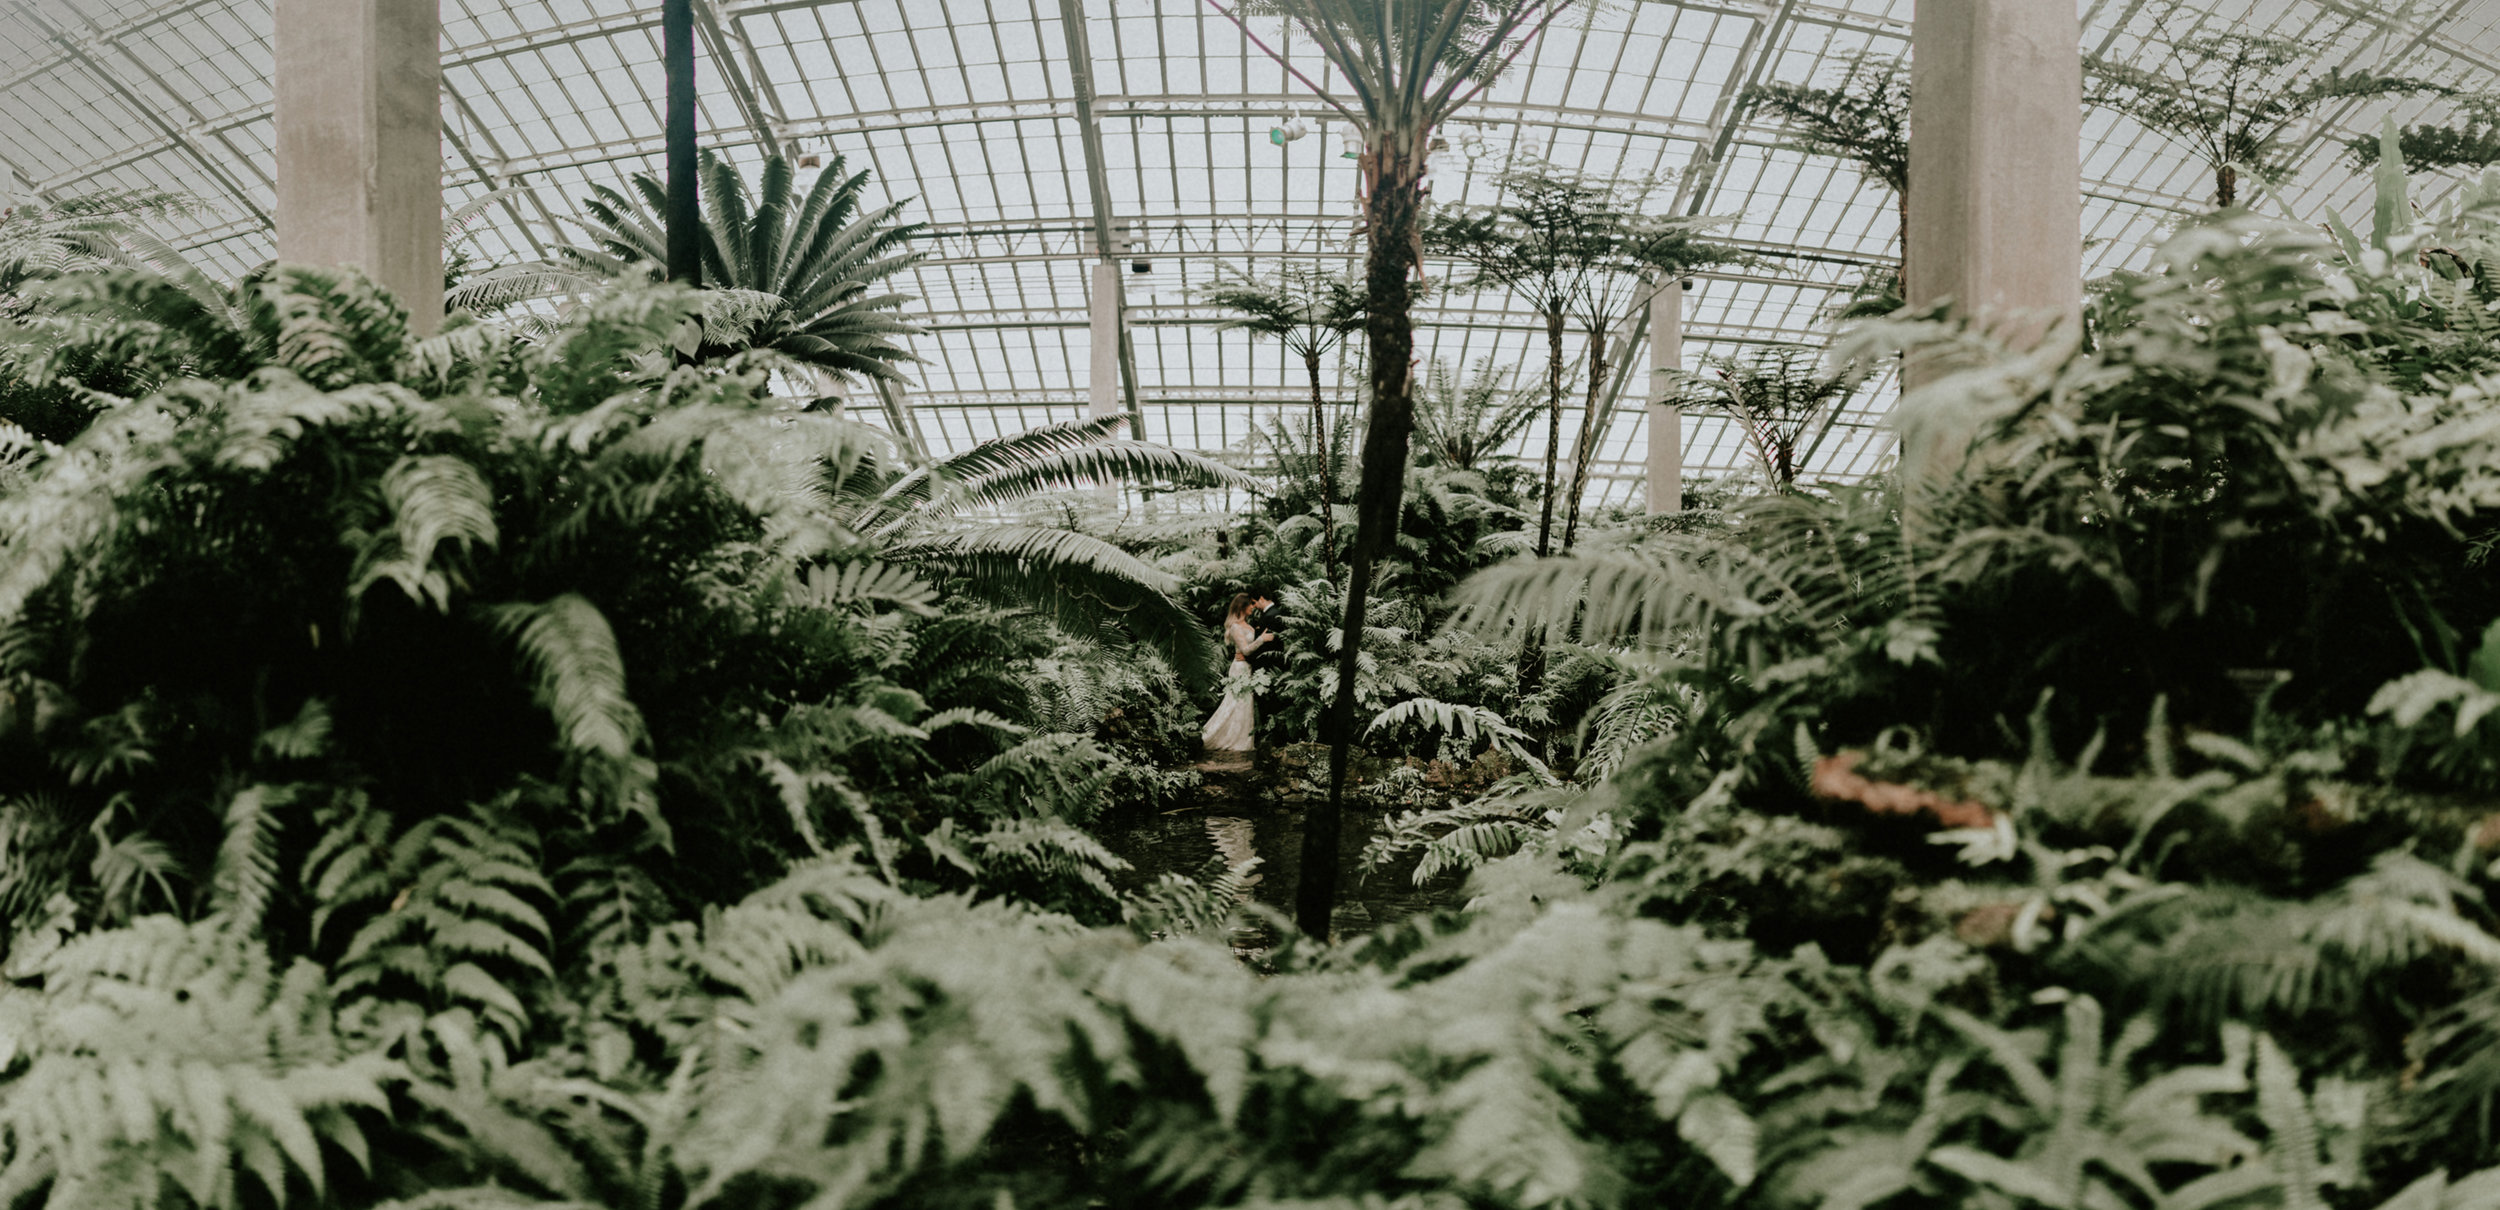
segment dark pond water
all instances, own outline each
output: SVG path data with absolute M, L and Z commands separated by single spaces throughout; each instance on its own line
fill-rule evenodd
M 1257 901 L 1291 916 L 1303 837 L 1303 804 L 1269 780 L 1237 774 L 1210 773 L 1207 784 L 1191 803 L 1158 811 L 1126 811 L 1105 818 L 1096 825 L 1100 840 L 1135 867 L 1114 878 L 1125 890 L 1144 886 L 1163 873 L 1180 873 L 1206 882 L 1249 855 L 1261 858 L 1251 892 Z M 1342 884 L 1332 930 L 1343 939 L 1419 912 L 1463 903 L 1463 877 L 1445 873 L 1418 887 L 1411 877 L 1419 855 L 1411 853 L 1392 863 L 1365 871 L 1361 855 L 1387 813 L 1348 805 L 1343 814 L 1339 847 Z M 1264 928 L 1255 924 L 1233 936 L 1235 946 L 1253 947 L 1273 943 Z

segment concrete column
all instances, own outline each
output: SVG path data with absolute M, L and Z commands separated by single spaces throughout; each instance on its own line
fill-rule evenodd
M 849 385 L 840 377 L 828 371 L 818 370 L 813 375 L 821 411 L 837 419 L 846 418 L 848 399 L 850 392 Z
M 1123 411 L 1120 395 L 1119 366 L 1119 343 L 1122 319 L 1122 282 L 1117 261 L 1105 260 L 1094 265 L 1089 296 L 1090 325 L 1089 414 L 1094 417 L 1117 415 Z M 1143 434 L 1132 434 L 1130 438 L 1142 438 Z
M 1651 300 L 1649 339 L 1650 371 L 1645 488 L 1647 511 L 1652 516 L 1680 511 L 1682 438 L 1674 372 L 1681 368 L 1683 284 L 1680 280 L 1667 282 Z
M 433 332 L 442 317 L 442 144 L 439 0 L 274 0 L 275 70 L 276 235 L 279 259 L 298 263 L 357 266 L 401 300 L 419 334 Z
M 2080 321 L 2080 138 L 2081 86 L 2078 20 L 2074 0 L 1917 0 L 1913 40 L 1913 103 L 1905 297 L 1913 306 L 1948 298 L 2019 343 L 2032 343 L 2055 323 Z

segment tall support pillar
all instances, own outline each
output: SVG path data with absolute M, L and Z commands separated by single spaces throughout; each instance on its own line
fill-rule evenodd
M 442 320 L 442 134 L 439 0 L 275 0 L 274 93 L 277 246 L 280 259 L 298 263 L 357 266 L 400 299 L 419 334 L 432 332 Z
M 2057 325 L 2081 322 L 2080 121 L 2082 91 L 2078 24 L 2074 0 L 1917 0 L 1913 38 L 1913 87 L 1905 297 L 1914 306 L 1948 299 L 2016 346 L 2034 345 Z M 1904 415 L 1904 460 L 1957 460 L 1971 434 L 1940 430 L 1932 417 Z M 1909 386 L 1932 380 L 1950 367 L 1914 360 L 1904 371 Z
M 1682 438 L 1675 372 L 1681 369 L 1683 281 L 1673 279 L 1662 286 L 1651 299 L 1649 340 L 1650 370 L 1645 487 L 1647 512 L 1651 515 L 1674 513 L 1681 510 L 1682 487 L 1681 478 Z
M 1122 331 L 1122 283 L 1117 262 L 1106 259 L 1094 265 L 1088 298 L 1090 315 L 1090 365 L 1088 383 L 1089 416 L 1100 418 L 1123 412 L 1121 396 L 1120 346 Z M 1132 439 L 1142 439 L 1143 433 L 1130 433 Z

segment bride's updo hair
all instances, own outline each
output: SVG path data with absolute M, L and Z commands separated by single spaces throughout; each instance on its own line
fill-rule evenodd
M 1246 618 L 1254 601 L 1253 597 L 1247 593 L 1238 593 L 1231 599 L 1226 616 L 1233 619 Z

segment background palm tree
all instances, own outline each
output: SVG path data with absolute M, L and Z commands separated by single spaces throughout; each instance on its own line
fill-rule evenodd
M 1536 554 L 1549 554 L 1557 488 L 1565 372 L 1564 341 L 1567 320 L 1585 249 L 1578 212 L 1598 200 L 1591 185 L 1533 160 L 1516 163 L 1497 178 L 1504 200 L 1492 206 L 1448 209 L 1435 216 L 1424 232 L 1428 248 L 1466 263 L 1471 271 L 1463 286 L 1469 290 L 1502 289 L 1518 295 L 1544 320 L 1547 339 L 1547 431 Z
M 700 236 L 708 303 L 701 360 L 749 348 L 768 348 L 842 378 L 904 379 L 897 365 L 920 360 L 893 340 L 922 332 L 897 314 L 913 297 L 887 290 L 889 281 L 925 255 L 908 250 L 925 225 L 898 221 L 906 202 L 867 208 L 868 169 L 845 175 L 845 160 L 837 155 L 801 196 L 790 162 L 778 155 L 766 158 L 756 186 L 708 149 L 700 156 L 706 212 Z M 631 177 L 627 193 L 599 185 L 583 206 L 593 247 L 564 249 L 557 263 L 509 275 L 516 288 L 544 288 L 634 277 L 656 280 L 666 274 L 665 181 L 650 172 Z
M 1509 386 L 1510 373 L 1498 370 L 1490 354 L 1476 362 L 1463 382 L 1447 363 L 1436 361 L 1427 375 L 1416 404 L 1416 435 L 1421 447 L 1419 460 L 1461 471 L 1477 471 L 1536 417 L 1539 400 Z
M 1255 276 L 1228 265 L 1219 267 L 1214 283 L 1199 293 L 1205 303 L 1237 314 L 1221 326 L 1275 338 L 1305 366 L 1310 388 L 1312 433 L 1318 451 L 1333 450 L 1322 394 L 1320 361 L 1365 326 L 1368 309 L 1363 285 L 1351 273 L 1314 264 L 1287 263 Z M 1324 557 L 1330 577 L 1335 577 L 1335 478 L 1332 458 L 1318 458 Z
M 1587 365 L 1586 402 L 1573 453 L 1571 477 L 1566 491 L 1562 549 L 1573 549 L 1591 466 L 1612 414 L 1611 401 L 1622 398 L 1620 378 L 1631 365 L 1611 366 L 1608 342 L 1615 330 L 1662 287 L 1697 269 L 1749 260 L 1741 250 L 1701 240 L 1698 233 L 1726 219 L 1647 214 L 1654 181 L 1593 181 L 1591 202 L 1579 209 L 1575 278 L 1568 309 L 1583 332 Z
M 1680 374 L 1679 407 L 1727 415 L 1743 431 L 1777 490 L 1792 487 L 1810 450 L 1804 447 L 1810 434 L 1818 436 L 1854 391 L 1847 375 L 1819 373 L 1818 352 L 1800 345 L 1762 349 L 1747 357 L 1705 357 L 1705 374 Z
M 2429 80 L 2334 68 L 2318 73 L 2323 51 L 2296 40 L 2237 33 L 2178 39 L 2144 65 L 2091 55 L 2085 65 L 2094 81 L 2086 100 L 2118 111 L 2188 148 L 2214 172 L 2216 208 L 2227 209 L 2237 204 L 2242 170 L 2268 181 L 2288 169 L 2292 153 L 2283 136 L 2320 110 L 2337 102 L 2395 95 L 2452 95 L 2456 90 Z
M 1304 931 L 1324 938 L 1330 929 L 1337 883 L 1339 814 L 1356 703 L 1355 687 L 1374 561 L 1397 537 L 1409 441 L 1413 430 L 1413 283 L 1421 251 L 1424 182 L 1434 131 L 1483 92 L 1573 0 L 1428 0 L 1386 6 L 1377 0 L 1243 0 L 1237 11 L 1206 1 L 1240 26 L 1251 43 L 1355 127 L 1363 147 L 1358 159 L 1364 209 L 1371 391 L 1356 504 L 1358 530 L 1350 559 L 1337 694 L 1322 724 L 1331 749 L 1330 794 L 1307 813 L 1295 917 Z M 1313 80 L 1243 20 L 1252 16 L 1277 18 L 1316 48 L 1342 82 L 1343 97 Z
M 1740 104 L 1762 108 L 1786 121 L 1796 150 L 1839 157 L 1855 163 L 1864 179 L 1894 192 L 1901 233 L 1901 280 L 1906 280 L 1909 182 L 1910 64 L 1898 58 L 1861 54 L 1849 57 L 1840 80 L 1829 87 L 1774 82 L 1748 89 Z

